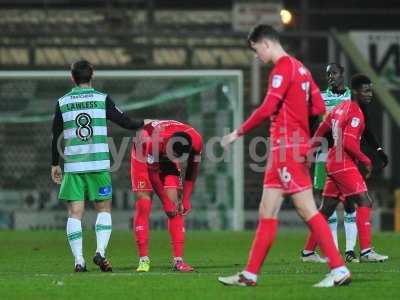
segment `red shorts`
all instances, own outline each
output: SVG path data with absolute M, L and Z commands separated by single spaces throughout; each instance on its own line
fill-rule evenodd
M 277 188 L 282 189 L 285 194 L 292 194 L 312 188 L 312 185 L 308 167 L 305 161 L 305 157 L 302 156 L 300 160 L 304 162 L 294 159 L 293 151 L 288 151 L 282 158 L 278 150 L 272 150 L 269 155 L 267 167 L 264 178 L 264 188 Z
M 136 192 L 145 191 L 153 191 L 153 189 L 149 178 L 147 162 L 142 158 L 137 158 L 135 148 L 133 145 L 131 155 L 131 177 L 132 191 Z M 160 177 L 163 183 L 164 188 L 182 189 L 181 174 L 179 167 L 174 163 L 170 161 L 165 160 L 160 162 Z
M 362 176 L 357 168 L 352 168 L 348 169 L 341 170 L 328 174 L 327 180 L 324 187 L 323 194 L 324 197 L 338 198 L 342 201 L 345 201 L 346 197 L 354 195 L 360 194 L 367 191 L 367 187 L 365 182 Z

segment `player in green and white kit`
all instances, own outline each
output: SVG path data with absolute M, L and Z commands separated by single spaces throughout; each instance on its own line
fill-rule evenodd
M 351 92 L 349 88 L 344 85 L 344 68 L 338 64 L 332 63 L 327 65 L 326 72 L 327 79 L 329 87 L 321 93 L 326 105 L 327 113 L 333 110 L 334 107 L 344 101 L 351 100 Z M 346 241 L 346 252 L 345 257 L 347 261 L 359 262 L 354 253 L 354 249 L 356 244 L 357 238 L 356 213 L 354 204 L 347 201 L 343 203 L 345 212 L 344 213 L 344 222 Z M 317 190 L 322 191 L 324 187 L 327 175 L 325 165 L 326 163 L 327 153 L 320 153 L 317 155 L 314 172 L 314 188 Z M 336 210 L 328 220 L 328 222 L 332 232 L 336 246 L 338 247 L 337 228 L 337 215 Z
M 135 130 L 142 128 L 144 124 L 144 120 L 136 121 L 132 120 L 117 108 L 109 96 L 95 90 L 91 85 L 94 70 L 91 64 L 85 60 L 73 63 L 71 70 L 71 77 L 76 86 L 72 90 L 57 101 L 53 123 L 52 154 L 52 162 L 51 175 L 54 182 L 61 185 L 59 199 L 67 203 L 69 216 L 66 227 L 68 241 L 75 259 L 75 272 L 86 272 L 86 266 L 82 251 L 82 229 L 81 222 L 84 211 L 84 199 L 92 201 L 98 214 L 95 226 L 97 245 L 96 253 L 93 259 L 94 263 L 100 267 L 101 271 L 108 272 L 112 271 L 111 263 L 105 258 L 105 252 L 111 233 L 112 226 L 111 213 L 112 186 L 111 182 L 109 150 L 107 140 L 107 119 L 126 129 Z M 59 164 L 58 139 L 63 134 L 65 148 L 63 152 L 64 164 L 64 177 Z
M 344 85 L 344 68 L 336 63 L 331 63 L 327 65 L 326 72 L 327 79 L 329 87 L 321 93 L 326 105 L 327 113 L 333 110 L 334 107 L 344 101 L 351 100 L 351 92 L 349 88 Z M 346 241 L 346 245 L 345 258 L 347 262 L 360 262 L 354 253 L 357 237 L 356 213 L 354 204 L 350 201 L 343 202 L 344 208 L 344 222 Z M 319 152 L 316 158 L 314 173 L 314 188 L 322 192 L 327 177 L 325 165 L 326 163 L 327 153 Z M 383 163 L 382 167 L 386 166 L 388 162 L 388 158 L 370 131 L 366 128 L 364 132 L 363 137 L 367 142 L 369 146 L 375 150 Z M 303 261 L 320 262 L 326 262 L 316 253 L 303 250 L 301 258 Z M 328 220 L 337 248 L 338 247 L 337 228 L 337 213 L 335 211 Z M 330 148 L 332 145 L 331 138 L 328 138 Z

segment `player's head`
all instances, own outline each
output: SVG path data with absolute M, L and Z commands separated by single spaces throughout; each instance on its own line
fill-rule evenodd
M 277 47 L 280 47 L 280 40 L 279 33 L 272 27 L 268 25 L 258 25 L 252 29 L 249 33 L 247 41 L 250 48 L 256 52 L 258 58 L 265 63 L 268 63 L 272 61 L 273 53 Z
M 331 88 L 336 89 L 343 89 L 344 87 L 344 67 L 337 63 L 329 63 L 326 67 L 326 76 L 328 84 Z
M 93 77 L 94 69 L 92 65 L 86 60 L 81 60 L 74 62 L 71 66 L 71 73 L 72 79 L 76 85 L 85 84 L 90 83 Z
M 371 102 L 373 97 L 372 87 L 372 83 L 370 79 L 370 78 L 363 74 L 354 74 L 356 75 L 352 76 L 350 84 L 351 88 L 352 98 L 361 104 L 367 104 Z
M 185 132 L 176 132 L 171 137 L 169 142 L 173 143 L 172 144 L 172 150 L 175 157 L 178 158 L 182 157 L 184 154 L 188 154 L 192 149 L 192 140 L 189 134 Z

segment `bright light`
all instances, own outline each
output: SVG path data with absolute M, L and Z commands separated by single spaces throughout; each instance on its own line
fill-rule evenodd
M 292 14 L 289 10 L 283 9 L 280 12 L 281 20 L 283 24 L 288 25 L 292 20 Z

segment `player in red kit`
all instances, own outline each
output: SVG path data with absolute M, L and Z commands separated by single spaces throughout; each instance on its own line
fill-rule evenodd
M 357 164 L 360 163 L 364 166 L 367 172 L 366 177 L 370 176 L 372 169 L 372 165 L 370 160 L 360 149 L 360 143 L 361 137 L 365 128 L 365 119 L 361 106 L 364 106 L 372 101 L 372 85 L 370 80 L 367 76 L 360 74 L 352 76 L 351 85 L 352 101 L 346 101 L 334 108 L 334 109 L 320 126 L 315 134 L 316 141 L 314 145 L 318 145 L 318 140 L 330 131 L 334 140 L 334 146 L 328 151 L 327 166 L 328 179 L 325 184 L 323 192 L 323 201 L 320 211 L 327 219 L 334 212 L 340 201 L 352 201 L 357 204 L 356 222 L 359 235 L 360 253 L 360 262 L 374 262 L 387 260 L 388 256 L 382 255 L 375 252 L 371 245 L 371 216 L 372 201 L 367 192 L 367 188 L 364 179 L 359 170 Z M 313 233 L 311 233 L 306 244 L 306 249 L 316 246 L 317 242 Z
M 170 233 L 174 260 L 174 269 L 183 272 L 190 272 L 194 269 L 183 261 L 184 240 L 185 236 L 184 221 L 184 216 L 190 212 L 191 208 L 190 198 L 192 194 L 196 178 L 198 174 L 202 147 L 202 139 L 200 134 L 191 126 L 172 120 L 154 121 L 146 125 L 140 135 L 138 142 L 133 145 L 131 156 L 131 172 L 132 188 L 136 195 L 135 213 L 133 224 L 133 229 L 140 258 L 137 272 L 147 272 L 150 268 L 150 262 L 148 250 L 149 230 L 149 220 L 151 209 L 151 199 L 153 190 L 161 200 L 165 212 L 168 217 L 168 229 Z M 182 194 L 180 181 L 181 171 L 181 163 L 185 160 L 187 161 Z
M 306 160 L 310 135 L 308 118 L 312 115 L 322 115 L 325 111 L 325 106 L 319 91 L 310 73 L 301 62 L 286 53 L 279 42 L 279 35 L 272 27 L 265 25 L 259 25 L 250 32 L 248 39 L 249 45 L 256 53 L 258 58 L 265 63 L 273 63 L 274 67 L 269 76 L 268 90 L 263 103 L 238 129 L 223 137 L 221 144 L 225 147 L 254 128 L 271 119 L 270 135 L 271 145 L 264 181 L 264 188 L 259 210 L 260 217 L 255 238 L 252 245 L 247 265 L 243 271 L 233 276 L 217 278 L 220 282 L 226 285 L 251 286 L 256 285 L 257 277 L 266 256 L 274 241 L 277 232 L 278 222 L 278 215 L 283 199 L 283 195 L 290 195 L 299 214 L 317 238 L 322 249 L 329 259 L 329 264 L 331 271 L 316 287 L 331 287 L 350 283 L 351 276 L 334 243 L 332 235 L 326 220 L 318 211 L 313 198 L 312 185 Z

